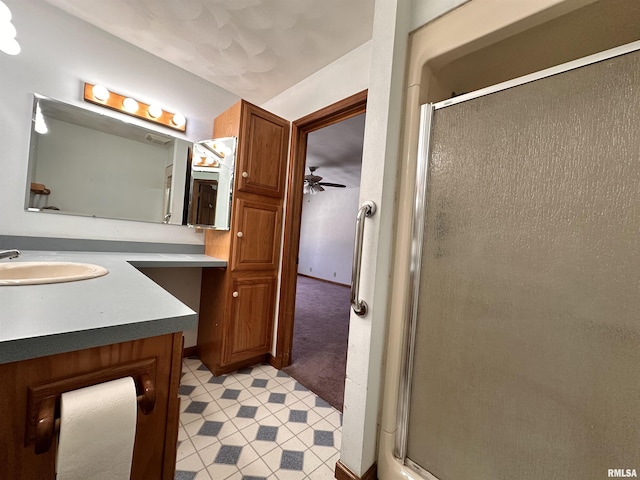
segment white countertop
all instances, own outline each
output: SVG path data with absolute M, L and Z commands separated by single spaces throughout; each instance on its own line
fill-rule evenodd
M 169 254 L 105 252 L 63 252 L 23 251 L 21 257 L 3 262 L 50 261 L 93 263 L 107 268 L 110 272 L 102 277 L 72 282 L 38 285 L 0 286 L 0 364 L 171 333 L 194 328 L 197 323 L 196 313 L 134 267 L 226 267 L 226 261 L 199 254 Z

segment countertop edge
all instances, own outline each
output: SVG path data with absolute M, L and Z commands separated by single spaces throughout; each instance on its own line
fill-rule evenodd
M 1 343 L 0 356 L 0 364 L 4 364 L 64 353 L 154 337 L 190 329 L 197 326 L 197 314 L 193 314 L 180 317 L 170 317 L 150 321 L 119 325 L 97 329 L 83 330 L 54 335 L 6 341 Z M 151 322 L 153 334 L 150 335 Z
M 97 252 L 25 251 L 16 261 L 86 261 L 107 266 L 110 272 L 106 277 L 84 281 L 44 286 L 0 286 L 0 330 L 6 333 L 0 336 L 0 364 L 8 363 L 73 351 L 153 337 L 188 330 L 197 327 L 197 314 L 152 280 L 141 273 L 136 267 L 197 268 L 226 268 L 227 261 L 200 254 Z M 86 322 L 77 321 L 86 317 Z

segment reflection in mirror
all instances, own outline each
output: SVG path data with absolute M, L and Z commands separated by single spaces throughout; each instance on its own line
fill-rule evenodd
M 35 94 L 31 139 L 26 204 L 28 211 L 46 212 L 162 223 L 181 224 L 188 150 L 192 143 L 157 131 L 144 128 L 112 117 L 44 97 Z
M 194 144 L 191 165 L 191 176 L 189 201 L 188 226 L 223 230 L 229 230 L 236 147 L 236 137 L 226 137 L 217 139 L 200 141 Z

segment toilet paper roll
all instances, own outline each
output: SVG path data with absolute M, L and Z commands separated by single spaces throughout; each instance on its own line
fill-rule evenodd
M 129 480 L 130 476 L 136 427 L 137 407 L 135 384 L 131 376 L 112 381 L 61 394 L 60 430 L 57 460 L 57 480 Z

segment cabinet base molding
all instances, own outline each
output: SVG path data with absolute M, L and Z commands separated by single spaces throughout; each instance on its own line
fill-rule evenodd
M 197 351 L 197 346 L 193 346 L 189 347 L 185 347 L 183 350 L 183 355 L 182 353 L 183 358 L 191 357 L 193 356 L 197 356 L 198 352 Z
M 281 358 L 276 357 L 270 354 L 268 354 L 268 363 L 275 368 L 279 370 L 281 370 L 284 366 Z
M 207 366 L 214 376 L 217 376 L 230 373 L 240 369 L 256 365 L 257 364 L 265 363 L 267 360 L 267 355 L 262 355 L 255 357 L 239 362 L 222 366 L 218 365 L 210 365 L 203 361 L 203 363 Z
M 365 473 L 362 477 L 359 477 L 354 473 L 345 465 L 339 460 L 338 460 L 336 464 L 335 471 L 335 478 L 338 480 L 377 480 L 377 465 L 374 463 Z

